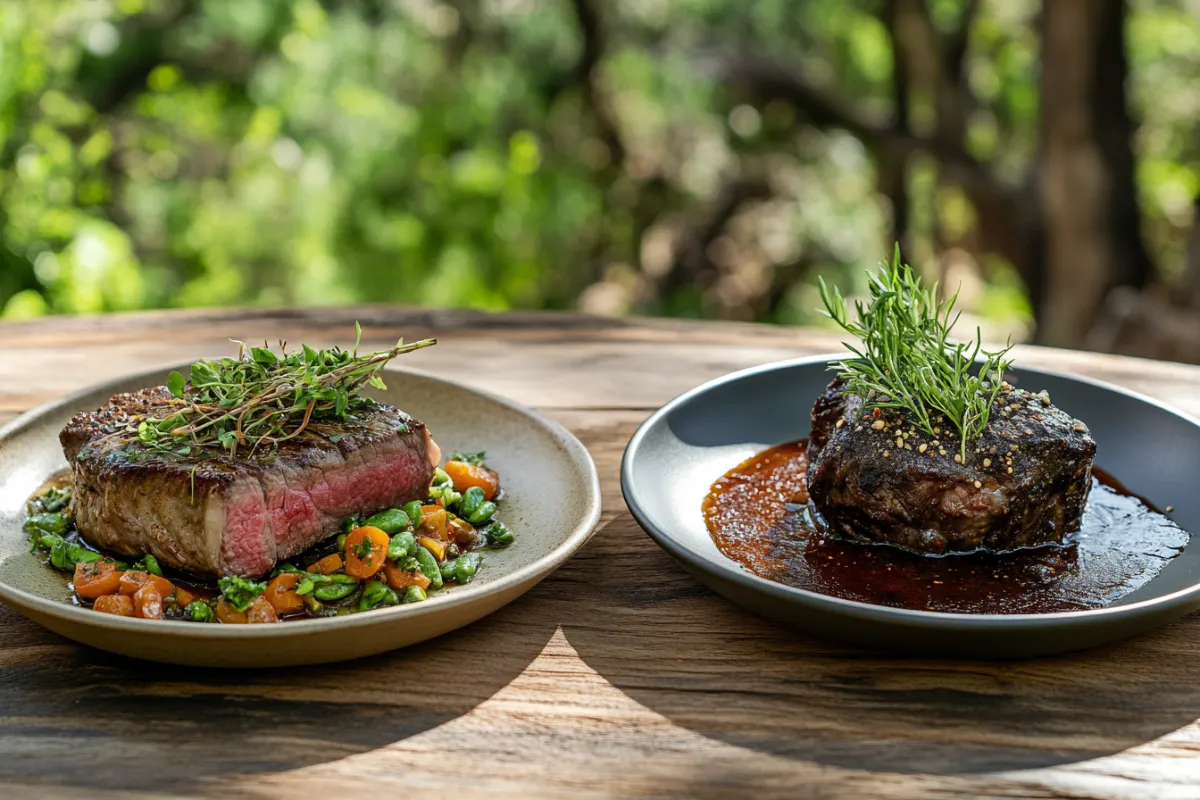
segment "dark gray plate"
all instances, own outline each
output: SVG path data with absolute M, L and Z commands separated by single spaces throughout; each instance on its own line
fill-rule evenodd
M 972 615 L 898 609 L 829 597 L 762 579 L 720 553 L 706 530 L 700 506 L 712 483 L 727 470 L 766 447 L 809 436 L 811 405 L 832 377 L 827 370 L 830 355 L 766 365 L 719 378 L 673 400 L 647 419 L 629 442 L 622 465 L 622 490 L 630 510 L 649 535 L 698 579 L 736 604 L 812 634 L 875 648 L 930 654 L 994 658 L 1025 657 L 1083 649 L 1142 633 L 1200 607 L 1200 541 L 1194 534 L 1181 554 L 1149 582 L 1105 608 L 1052 614 Z M 1088 424 L 1098 445 L 1096 464 L 1120 479 L 1132 491 L 1161 506 L 1174 505 L 1171 517 L 1188 532 L 1200 532 L 1200 423 L 1149 398 L 1110 385 L 1034 369 L 1016 369 L 1011 377 L 1022 389 L 1047 389 L 1057 405 Z

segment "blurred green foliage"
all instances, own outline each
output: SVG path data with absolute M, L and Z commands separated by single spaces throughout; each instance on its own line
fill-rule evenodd
M 6 3 L 0 18 L 0 304 L 6 317 L 179 306 L 380 302 L 488 308 L 560 308 L 808 322 L 815 306 L 810 269 L 848 276 L 889 250 L 889 207 L 877 191 L 872 159 L 853 136 L 802 125 L 789 105 L 744 106 L 705 70 L 704 52 L 727 46 L 796 62 L 868 113 L 891 113 L 891 43 L 874 0 L 624 0 L 600 5 L 602 57 L 588 71 L 585 27 L 569 0 L 40 0 Z M 1167 268 L 1179 262 L 1200 180 L 1195 123 L 1200 119 L 1200 34 L 1194 2 L 1135 0 L 1130 32 L 1141 198 L 1151 247 Z M 968 61 L 971 86 L 985 104 L 969 122 L 970 149 L 1018 175 L 1033 159 L 1037 126 L 1035 2 L 990 0 L 974 24 Z M 709 249 L 721 274 L 699 287 L 669 277 L 690 222 L 734 175 L 767 175 L 772 191 L 739 211 Z M 934 180 L 936 165 L 916 162 L 911 171 L 913 257 L 931 258 L 935 232 L 970 230 L 970 205 Z M 977 309 L 993 316 L 1028 314 L 1021 289 L 1003 265 L 990 265 Z M 962 2 L 933 0 L 933 22 L 956 20 Z M 914 125 L 930 106 L 915 98 Z

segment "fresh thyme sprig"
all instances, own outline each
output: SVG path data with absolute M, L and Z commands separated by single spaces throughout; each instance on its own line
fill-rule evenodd
M 870 275 L 869 302 L 855 301 L 857 322 L 849 322 L 845 301 L 835 286 L 832 290 L 820 279 L 820 295 L 828 317 L 860 340 L 859 346 L 844 345 L 855 355 L 832 366 L 847 383 L 849 390 L 863 398 L 867 408 L 902 409 L 923 432 L 934 436 L 935 414 L 940 414 L 960 432 L 960 455 L 965 464 L 967 443 L 983 434 L 1010 360 L 1004 359 L 1012 344 L 996 352 L 983 350 L 979 328 L 972 343 L 951 343 L 948 337 L 962 312 L 953 313 L 958 294 L 944 302 L 937 301 L 937 286 L 926 290 L 910 267 L 901 263 L 898 244 L 891 262 L 882 262 L 880 272 Z M 984 357 L 977 371 L 971 369 L 979 357 Z
M 367 385 L 386 388 L 379 374 L 384 365 L 399 355 L 435 344 L 435 338 L 406 344 L 401 339 L 392 349 L 360 355 L 361 327 L 356 323 L 356 342 L 351 352 L 335 348 L 317 351 L 305 344 L 300 352 L 288 353 L 283 342 L 279 354 L 265 347 L 248 347 L 240 341 L 238 357 L 196 362 L 190 367 L 190 382 L 179 372 L 171 372 L 166 385 L 175 399 L 172 410 L 140 422 L 137 428 L 139 440 L 151 449 L 187 456 L 193 448 L 220 447 L 235 455 L 241 447 L 272 447 L 301 434 L 321 421 L 347 421 L 354 412 L 374 403 L 360 392 Z M 339 438 L 336 433 L 328 437 L 335 442 Z

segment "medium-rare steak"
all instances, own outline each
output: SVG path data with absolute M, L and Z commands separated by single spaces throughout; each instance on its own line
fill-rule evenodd
M 149 448 L 138 439 L 137 423 L 178 403 L 164 386 L 115 396 L 100 410 L 76 414 L 59 436 L 74 477 L 74 511 L 79 532 L 93 545 L 135 558 L 149 552 L 164 565 L 200 576 L 262 576 L 280 560 L 296 555 L 339 530 L 343 518 L 426 498 L 439 454 L 424 425 L 393 407 L 375 403 L 357 411 L 349 422 L 312 426 L 298 437 L 279 444 L 275 450 L 233 457 L 223 450 L 194 448 L 187 456 Z
M 965 464 L 960 460 L 960 433 L 943 419 L 932 437 L 918 430 L 899 409 L 864 409 L 863 399 L 847 391 L 841 379 L 836 379 L 814 405 L 809 450 L 808 484 L 810 501 L 820 521 L 835 534 L 854 541 L 891 544 L 923 555 L 983 551 L 999 552 L 1062 541 L 1078 529 L 1090 487 L 1095 444 L 1084 425 L 1050 404 L 1050 397 L 1004 386 L 991 410 L 989 423 L 981 437 L 968 443 Z

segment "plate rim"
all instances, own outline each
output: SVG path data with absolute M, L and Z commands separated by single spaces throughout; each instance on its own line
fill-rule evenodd
M 524 416 L 551 433 L 569 453 L 580 457 L 587 489 L 583 519 L 551 552 L 489 583 L 462 587 L 450 594 L 436 594 L 422 603 L 404 604 L 329 618 L 289 621 L 279 625 L 202 625 L 182 620 L 149 620 L 99 614 L 66 601 L 56 601 L 16 588 L 0 579 L 0 600 L 19 611 L 22 605 L 64 621 L 105 628 L 115 633 L 129 630 L 141 634 L 185 634 L 189 639 L 220 640 L 288 638 L 310 632 L 347 631 L 393 619 L 397 621 L 442 613 L 512 591 L 531 581 L 530 589 L 573 557 L 597 530 L 602 511 L 602 499 L 598 471 L 590 452 L 570 430 L 537 410 L 494 393 L 420 369 L 385 367 L 384 373 L 412 375 L 487 399 Z M 79 404 L 83 398 L 110 385 L 192 366 L 196 358 L 117 375 L 104 382 L 92 384 L 27 410 L 0 428 L 0 448 L 13 434 L 28 427 L 44 416 Z
M 651 429 L 664 422 L 671 412 L 695 398 L 718 387 L 763 373 L 844 360 L 844 353 L 823 353 L 761 364 L 716 377 L 680 394 L 659 408 L 642 423 L 629 441 L 622 456 L 620 480 L 623 499 L 638 524 L 656 544 L 679 562 L 724 580 L 732 580 L 742 588 L 784 602 L 827 607 L 828 611 L 856 617 L 865 621 L 941 630 L 976 631 L 1027 627 L 1032 624 L 1055 627 L 1063 627 L 1102 621 L 1107 618 L 1137 617 L 1143 614 L 1177 608 L 1200 596 L 1200 578 L 1190 586 L 1168 594 L 1124 605 L 1111 605 L 1100 608 L 1039 614 L 973 614 L 896 608 L 840 598 L 772 581 L 757 575 L 726 556 L 719 561 L 691 548 L 653 522 L 637 495 L 637 488 L 632 476 L 634 459 Z M 1122 394 L 1165 411 L 1199 428 L 1200 419 L 1141 393 L 1091 377 L 1036 367 L 1017 366 L 1011 371 L 1038 374 L 1075 381 Z

